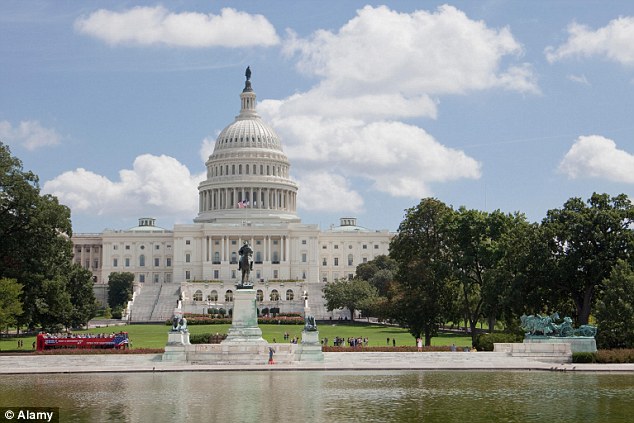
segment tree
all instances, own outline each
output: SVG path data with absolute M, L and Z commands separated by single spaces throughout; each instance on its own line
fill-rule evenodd
M 15 279 L 0 278 L 0 328 L 8 328 L 16 325 L 18 316 L 22 314 L 22 305 L 20 298 L 22 291 L 22 287 Z
M 554 265 L 554 273 L 552 283 L 554 294 L 559 296 L 564 302 L 568 299 L 574 301 L 578 325 L 587 324 L 596 299 L 595 294 L 602 289 L 604 281 L 609 277 L 613 267 L 619 259 L 627 260 L 631 258 L 634 247 L 634 232 L 631 228 L 634 223 L 634 209 L 628 197 L 623 194 L 613 197 L 606 194 L 594 193 L 586 204 L 579 198 L 570 198 L 561 209 L 549 210 L 542 224 L 547 238 L 549 251 Z
M 464 315 L 469 324 L 472 338 L 475 342 L 477 322 L 483 317 L 488 317 L 491 330 L 496 319 L 502 314 L 505 294 L 509 292 L 513 275 L 519 270 L 506 260 L 510 245 L 514 240 L 514 229 L 526 223 L 522 214 L 505 214 L 499 211 L 490 213 L 462 208 L 453 216 L 449 231 L 450 235 L 449 241 L 451 264 L 454 275 L 460 283 L 461 298 Z
M 97 311 L 97 306 L 93 288 L 94 283 L 92 274 L 89 270 L 85 269 L 78 265 L 73 265 L 68 279 L 67 288 L 70 295 L 70 299 L 72 306 L 72 310 L 70 318 L 71 327 L 80 327 L 86 325 L 88 321 L 96 315 Z
M 597 341 L 599 348 L 634 348 L 634 270 L 627 262 L 620 260 L 613 268 L 609 278 L 604 282 L 602 291 L 596 307 L 596 316 L 598 324 Z
M 40 324 L 49 324 L 56 318 L 50 314 L 53 309 L 48 306 L 46 314 L 42 314 L 40 305 L 49 303 L 47 296 L 52 285 L 61 284 L 58 288 L 65 292 L 71 266 L 72 252 L 70 211 L 67 207 L 60 204 L 54 196 L 40 194 L 38 177 L 32 172 L 23 170 L 21 161 L 12 156 L 8 147 L 0 142 L 0 277 L 12 278 L 23 286 L 21 298 L 24 310 L 18 321 L 18 325 L 27 325 L 32 328 Z M 63 325 L 67 316 L 60 315 L 56 322 Z M 40 317 L 46 319 L 41 322 Z
M 387 294 L 389 284 L 394 280 L 394 277 L 398 269 L 398 263 L 393 259 L 385 255 L 379 255 L 372 260 L 358 265 L 356 269 L 356 277 L 363 280 L 366 280 L 377 289 L 379 295 L 385 297 Z
M 377 301 L 378 297 L 376 289 L 369 282 L 356 278 L 351 280 L 344 279 L 326 284 L 323 289 L 324 298 L 326 302 L 327 311 L 331 311 L 335 309 L 346 308 L 351 312 L 351 320 L 354 321 L 355 311 L 371 307 L 373 303 Z
M 133 296 L 133 290 L 134 274 L 127 272 L 114 272 L 109 275 L 108 286 L 108 304 L 113 310 L 124 308 L 127 304 L 127 302 L 131 300 Z
M 430 345 L 432 337 L 436 334 L 441 324 L 452 314 L 456 297 L 455 283 L 449 270 L 448 226 L 454 211 L 437 199 L 428 198 L 422 200 L 417 206 L 407 210 L 405 218 L 399 226 L 398 233 L 392 240 L 390 246 L 390 255 L 398 264 L 396 282 L 390 291 L 393 317 L 409 329 L 410 333 L 416 338 L 424 336 L 426 345 Z

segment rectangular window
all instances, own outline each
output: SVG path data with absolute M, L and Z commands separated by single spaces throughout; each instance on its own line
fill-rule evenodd
M 171 267 L 171 258 L 166 258 L 166 267 Z
M 219 270 L 215 270 L 213 271 L 214 279 L 218 280 L 216 279 L 219 279 Z
M 305 262 L 303 263 L 307 262 L 307 255 L 306 253 L 302 253 L 302 262 Z
M 306 245 L 307 243 L 307 241 L 306 240 L 302 240 L 302 245 Z
M 327 249 L 327 247 L 328 246 L 324 245 L 323 244 L 322 249 Z
M 232 270 L 231 274 L 231 278 L 234 279 L 236 279 L 236 270 Z
M 188 263 L 192 260 L 190 260 L 190 255 L 188 252 L 185 257 L 185 262 Z
M 159 250 L 160 248 L 159 244 L 158 246 L 157 244 L 155 247 L 155 250 Z
M 334 249 L 338 249 L 340 247 L 338 245 L 334 245 Z
M 190 240 L 186 240 L 185 244 L 188 245 L 192 244 L 191 243 L 191 241 Z
M 159 281 L 159 274 L 155 273 L 154 275 L 153 273 L 153 277 L 154 283 L 158 283 Z
M 362 248 L 365 249 L 367 249 L 367 244 L 363 244 Z
M 125 248 L 126 250 L 130 250 L 130 245 L 126 245 Z
M 322 262 L 322 266 L 327 266 L 327 259 L 325 258 L 323 258 Z
M 145 281 L 145 276 L 144 274 L 140 274 L 139 277 L 139 282 L 144 283 Z
M 334 259 L 334 266 L 338 266 L 339 262 L 338 258 L 336 256 Z
M 129 258 L 125 258 L 125 267 L 130 267 L 130 260 Z
M 85 267 L 87 270 L 90 266 L 90 262 L 89 259 L 86 259 L 85 262 Z
M 93 268 L 95 269 L 99 268 L 99 260 L 95 259 L 93 263 Z
M 170 273 L 165 273 L 165 277 L 164 279 L 166 283 L 171 283 L 172 279 L 172 274 Z
M 159 258 L 155 258 L 154 261 L 154 265 L 155 267 L 159 267 L 160 265 L 160 260 Z
M 278 279 L 278 270 L 274 270 L 273 273 L 273 277 L 274 279 Z
M 191 274 L 189 270 L 185 271 L 185 278 L 186 280 L 190 280 L 191 276 Z
M 119 259 L 115 258 L 113 260 L 113 267 L 118 267 L 118 260 Z
M 113 249 L 116 250 L 118 250 L 118 245 L 113 245 Z
M 374 244 L 374 249 L 379 249 L 379 245 L 377 243 L 375 246 Z

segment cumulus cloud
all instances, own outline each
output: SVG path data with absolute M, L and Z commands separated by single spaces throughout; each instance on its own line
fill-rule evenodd
M 625 151 L 617 148 L 616 144 L 613 140 L 597 135 L 580 136 L 566 154 L 561 162 L 558 169 L 572 179 L 583 177 L 590 177 L 603 178 L 612 181 L 628 183 L 634 183 L 634 154 Z
M 102 9 L 77 19 L 74 26 L 78 32 L 91 36 L 112 45 L 126 44 L 139 45 L 161 45 L 196 48 L 207 47 L 231 47 L 270 46 L 278 44 L 279 40 L 275 28 L 264 16 L 250 14 L 230 8 L 223 8 L 219 15 L 190 12 L 174 13 L 162 6 L 154 7 L 137 7 L 121 12 Z
M 428 95 L 460 93 L 498 87 L 524 92 L 538 92 L 534 74 L 527 64 L 514 64 L 506 70 L 502 69 L 502 61 L 505 56 L 519 57 L 522 53 L 522 47 L 513 37 L 508 28 L 490 29 L 481 21 L 471 20 L 461 11 L 452 6 L 444 5 L 435 12 L 417 11 L 410 13 L 399 13 L 384 6 L 375 8 L 367 6 L 358 11 L 357 15 L 336 32 L 318 30 L 310 38 L 302 39 L 290 31 L 283 50 L 290 56 L 299 55 L 298 67 L 301 71 L 323 78 L 324 82 L 320 86 L 321 90 L 344 97 L 361 93 L 388 94 L 399 93 L 407 98 Z
M 69 206 L 75 212 L 114 216 L 145 215 L 157 215 L 157 210 L 163 215 L 191 218 L 197 211 L 197 185 L 205 175 L 191 175 L 188 169 L 174 158 L 162 155 L 158 156 L 144 154 L 136 158 L 131 169 L 120 170 L 118 181 L 112 181 L 106 177 L 82 168 L 66 172 L 45 183 L 43 187 L 43 192 L 54 195 L 64 204 Z
M 9 121 L 0 121 L 0 139 L 4 140 L 9 144 L 19 145 L 30 151 L 33 151 L 39 148 L 58 145 L 62 138 L 55 129 L 47 128 L 43 127 L 38 121 L 23 121 L 14 127 Z
M 545 51 L 546 57 L 550 63 L 572 57 L 582 57 L 601 56 L 613 61 L 630 66 L 634 65 L 634 31 L 634 17 L 620 17 L 611 21 L 604 27 L 594 30 L 584 25 L 572 22 L 567 29 L 569 35 L 567 41 L 558 47 L 548 46 Z
M 358 193 L 351 189 L 346 179 L 339 175 L 333 174 L 326 171 L 317 171 L 315 172 L 306 172 L 299 178 L 300 190 L 301 195 L 298 195 L 298 207 L 308 210 L 315 211 L 342 212 L 360 212 L 363 208 L 363 199 Z

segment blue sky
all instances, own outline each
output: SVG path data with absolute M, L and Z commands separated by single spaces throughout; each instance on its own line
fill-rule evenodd
M 0 2 L 0 138 L 40 179 L 41 188 L 71 208 L 74 231 L 83 233 L 136 226 L 138 217 L 155 216 L 158 225 L 170 229 L 174 223 L 190 223 L 197 214 L 197 185 L 204 177 L 204 160 L 212 151 L 216 135 L 237 116 L 246 65 L 250 65 L 260 115 L 277 130 L 291 163 L 291 175 L 300 185 L 298 213 L 304 222 L 327 227 L 345 216 L 356 216 L 360 225 L 375 229 L 396 230 L 406 210 L 431 195 L 448 204 L 489 211 L 522 212 L 532 221 L 541 221 L 549 209 L 560 208 L 569 197 L 587 198 L 594 192 L 634 194 L 634 1 L 400 1 L 379 3 L 350 1 L 233 1 L 112 2 L 108 1 L 5 1 Z

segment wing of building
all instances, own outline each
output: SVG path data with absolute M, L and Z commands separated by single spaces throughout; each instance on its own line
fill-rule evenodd
M 322 290 L 325 283 L 354 275 L 356 266 L 388 252 L 391 233 L 386 230 L 376 231 L 357 226 L 356 218 L 341 218 L 340 225 L 321 231 L 318 225 L 302 223 L 296 212 L 298 186 L 290 177 L 290 163 L 274 130 L 262 120 L 256 111 L 256 95 L 248 78 L 240 95 L 241 109 L 237 117 L 218 135 L 213 152 L 206 162 L 207 178 L 199 184 L 199 211 L 192 224 L 175 225 L 172 231 L 158 227 L 153 218 L 140 218 L 138 226 L 125 230 L 107 230 L 99 234 L 77 234 L 73 236 L 75 261 L 93 272 L 97 297 L 105 302 L 108 277 L 113 272 L 132 272 L 135 276 L 135 292 L 130 321 L 163 321 L 169 318 L 180 295 L 185 312 L 202 313 L 210 308 L 231 310 L 232 296 L 240 277 L 238 270 L 238 251 L 245 241 L 252 247 L 254 264 L 251 275 L 257 294 L 257 305 L 260 310 L 278 308 L 282 312 L 302 312 L 304 308 L 303 293 L 307 291 L 310 309 L 318 320 L 350 316 L 347 310 L 328 312 L 324 306 Z

